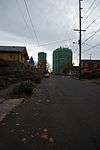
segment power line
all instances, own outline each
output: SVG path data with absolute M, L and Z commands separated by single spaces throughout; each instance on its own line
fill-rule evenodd
M 56 40 L 49 42 L 40 44 L 37 46 L 34 47 L 39 47 L 49 45 L 56 44 L 58 41 L 58 43 L 62 42 L 66 42 L 68 40 L 64 39 L 65 40 Z
M 70 31 L 73 31 L 73 27 L 77 24 L 76 23 L 75 21 L 74 24 L 70 27 L 68 28 L 70 28 L 68 32 L 66 32 L 67 37 L 69 37 L 69 41 L 71 44 L 73 39 L 70 33 Z M 77 17 L 78 15 L 76 10 L 75 9 L 75 13 L 73 17 L 74 19 L 73 20 L 77 18 L 79 17 Z
M 83 17 L 84 18 L 90 10 L 95 3 L 96 0 L 93 0 L 93 1 L 90 5 L 86 12 L 85 13 Z
M 88 0 L 83 0 L 84 8 L 85 6 L 86 10 L 88 9 L 87 6 L 89 6 L 91 4 L 91 0 L 86 1 Z
M 83 41 L 82 45 L 83 44 L 93 37 L 99 32 L 100 32 L 100 29 L 97 30 L 90 36 L 84 41 Z
M 86 50 L 82 52 L 82 54 L 92 50 L 92 49 L 97 47 L 100 46 L 100 44 L 97 44 L 93 46 Z M 78 55 L 74 58 L 76 58 L 80 55 Z
M 88 51 L 92 50 L 92 49 L 97 47 L 100 46 L 100 44 L 97 44 L 93 46 L 83 52 L 84 53 Z
M 56 44 L 54 43 L 60 42 L 64 42 L 65 41 L 66 43 L 66 39 L 64 40 L 58 41 L 54 41 L 42 44 L 41 43 L 38 47 L 49 45 Z
M 38 46 L 39 44 L 38 37 L 37 36 L 34 25 L 33 24 L 30 13 L 28 8 L 28 4 L 27 4 L 26 0 L 24 0 L 25 5 L 26 7 L 27 13 L 29 17 L 31 25 L 33 29 L 34 34 L 37 41 Z
M 98 6 L 97 4 L 92 10 L 91 8 L 91 10 L 84 20 L 83 23 L 84 24 L 89 17 L 95 10 Z
M 87 29 L 91 27 L 91 25 L 95 23 L 99 18 L 97 18 L 93 20 L 86 28 Z
M 24 21 L 26 26 L 30 33 L 33 39 L 33 43 L 34 41 L 34 37 L 30 28 L 27 22 L 21 9 L 20 4 L 18 1 L 19 0 L 16 0 L 16 2 L 18 6 L 20 12 L 21 12 L 23 20 Z

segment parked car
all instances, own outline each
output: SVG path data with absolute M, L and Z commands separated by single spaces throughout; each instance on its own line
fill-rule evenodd
M 48 73 L 44 74 L 45 79 L 46 78 L 49 78 L 50 77 L 49 73 Z

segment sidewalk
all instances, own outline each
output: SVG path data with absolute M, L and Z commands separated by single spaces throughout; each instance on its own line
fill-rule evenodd
M 11 93 L 14 87 L 20 83 L 15 83 L 17 84 L 14 84 L 7 88 L 3 90 L 0 90 L 0 122 L 5 118 L 7 114 L 9 114 L 12 110 L 14 108 L 24 101 L 25 99 L 24 98 L 20 98 L 12 99 L 7 98 L 8 94 Z
M 0 122 L 5 118 L 7 114 L 9 114 L 12 110 L 13 109 L 25 100 L 24 98 L 20 98 L 18 99 L 7 99 L 0 104 Z
M 17 83 L 13 84 L 8 87 L 4 89 L 0 90 L 0 98 L 3 98 L 1 97 L 5 98 L 8 94 L 12 92 L 13 88 L 20 84 L 21 83 Z M 1 102 L 1 101 L 0 100 L 0 102 Z

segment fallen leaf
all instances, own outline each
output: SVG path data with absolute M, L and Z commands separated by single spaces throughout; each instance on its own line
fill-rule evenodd
M 39 136 L 39 132 L 38 133 L 37 131 L 36 136 Z
M 2 123 L 3 126 L 7 125 L 5 124 L 7 123 Z
M 16 126 L 20 126 L 19 122 L 18 124 L 17 122 Z
M 39 104 L 42 100 L 38 100 Z
M 33 136 L 35 135 L 31 135 L 31 138 L 35 137 Z
M 24 132 L 24 129 L 20 130 L 23 132 Z
M 50 136 L 49 141 L 50 143 L 54 143 L 54 139 L 51 137 Z
M 42 130 L 44 131 L 42 132 L 48 132 L 48 129 L 46 128 Z
M 43 139 L 48 140 L 48 135 L 46 134 L 42 134 L 41 137 Z
M 22 140 L 21 141 L 25 143 L 26 142 L 26 138 L 22 138 Z
M 38 105 L 38 102 L 35 102 L 36 105 Z
M 12 133 L 14 133 L 15 129 L 13 129 L 9 131 Z
M 37 116 L 38 114 L 39 113 L 35 113 L 34 116 Z
M 17 115 L 20 113 L 15 113 Z
M 50 100 L 45 100 L 48 102 L 50 102 Z

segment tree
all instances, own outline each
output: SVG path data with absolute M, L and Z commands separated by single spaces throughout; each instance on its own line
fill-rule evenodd
M 70 72 L 73 66 L 73 64 L 72 63 L 68 63 L 64 65 L 63 73 L 66 74 Z
M 35 65 L 35 63 L 32 56 L 31 57 L 29 60 L 29 63 L 33 65 Z
M 49 71 L 47 72 L 51 72 L 51 66 L 48 62 L 46 65 L 46 69 Z

